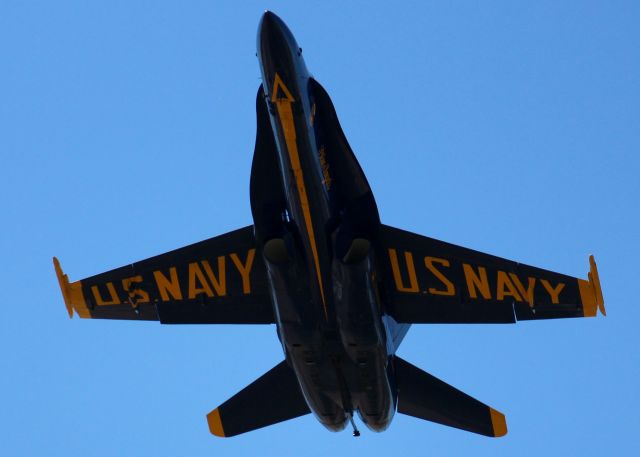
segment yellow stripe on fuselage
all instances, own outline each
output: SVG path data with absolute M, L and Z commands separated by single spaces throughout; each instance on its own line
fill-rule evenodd
M 311 215 L 308 197 L 307 194 L 297 146 L 297 139 L 292 109 L 292 104 L 295 100 L 288 89 L 284 84 L 278 74 L 276 73 L 273 84 L 271 100 L 276 104 L 279 118 L 283 129 L 287 149 L 293 170 L 305 222 L 307 233 L 309 238 L 317 276 L 325 317 L 328 320 L 327 306 L 326 303 L 318 253 Z M 286 94 L 284 98 L 277 98 L 278 89 L 280 89 Z

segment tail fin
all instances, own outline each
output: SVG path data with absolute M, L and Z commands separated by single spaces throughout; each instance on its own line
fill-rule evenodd
M 310 413 L 309 409 L 302 394 L 295 374 L 291 368 L 283 361 L 208 414 L 207 419 L 211 433 L 220 437 L 230 437 Z
M 398 393 L 398 412 L 415 417 L 487 436 L 498 437 L 506 435 L 507 431 L 505 416 L 499 412 L 396 356 L 395 361 L 395 370 Z

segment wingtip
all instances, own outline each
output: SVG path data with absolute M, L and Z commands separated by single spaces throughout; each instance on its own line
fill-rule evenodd
M 207 420 L 209 427 L 210 432 L 214 435 L 220 437 L 226 437 L 218 408 L 216 408 L 207 415 Z
M 493 432 L 493 437 L 501 437 L 506 435 L 508 431 L 507 428 L 505 415 L 494 409 L 490 408 L 491 419 Z
M 68 314 L 69 318 L 73 318 L 73 307 L 69 295 L 69 291 L 68 289 L 69 283 L 67 275 L 64 274 L 61 268 L 58 258 L 54 256 L 53 261 L 54 267 L 59 284 L 63 297 Z
M 597 307 L 603 316 L 606 316 L 606 310 L 598 271 L 597 266 L 594 255 L 589 256 L 590 269 L 588 277 L 594 292 Z
M 590 254 L 589 259 L 589 263 L 590 267 L 587 276 L 587 280 L 578 279 L 578 283 L 581 300 L 583 308 L 583 317 L 593 317 L 597 316 L 599 310 L 602 315 L 606 317 L 606 311 L 597 267 L 594 256 Z

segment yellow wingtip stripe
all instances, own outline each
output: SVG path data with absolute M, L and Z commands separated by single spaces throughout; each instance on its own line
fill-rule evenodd
M 600 282 L 596 263 L 593 255 L 589 256 L 590 270 L 588 273 L 588 280 L 578 279 L 579 292 L 583 308 L 583 317 L 593 317 L 597 315 L 597 311 L 599 310 L 603 316 L 606 316 L 606 311 Z
M 593 255 L 590 255 L 589 259 L 590 265 L 590 270 L 589 279 L 594 291 L 595 296 L 595 300 L 598 307 L 603 316 L 606 316 L 606 312 L 603 295 L 596 263 Z
M 592 317 L 596 316 L 597 312 L 597 306 L 592 288 L 589 281 L 586 280 L 578 279 L 578 284 L 581 302 L 582 302 L 583 312 L 583 317 Z
M 53 261 L 54 267 L 59 284 L 63 297 L 68 314 L 69 318 L 73 318 L 73 307 L 69 298 L 68 285 L 69 285 L 68 278 L 63 272 L 60 265 L 59 261 L 57 257 L 53 257 Z
M 81 281 L 70 283 L 67 275 L 63 273 L 59 261 L 56 257 L 53 257 L 53 262 L 59 284 L 69 317 L 72 318 L 74 310 L 80 318 L 91 318 L 91 315 L 85 301 Z
M 490 411 L 493 433 L 493 437 L 501 437 L 507 434 L 507 430 L 506 419 L 504 415 L 498 411 L 490 407 Z
M 207 415 L 207 420 L 210 432 L 214 435 L 220 437 L 226 437 L 218 408 L 216 408 Z

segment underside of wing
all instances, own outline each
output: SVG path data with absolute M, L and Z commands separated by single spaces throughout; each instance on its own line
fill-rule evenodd
M 384 266 L 383 290 L 387 312 L 399 322 L 408 323 L 511 323 L 522 320 L 595 316 L 598 309 L 605 315 L 604 301 L 594 258 L 590 257 L 590 271 L 586 280 L 519 263 L 383 225 L 380 237 L 380 257 Z
M 244 228 L 144 260 L 74 282 L 69 282 L 67 275 L 63 273 L 58 260 L 54 257 L 54 265 L 70 318 L 75 313 L 82 318 L 143 320 L 158 320 L 163 323 L 275 323 L 269 295 L 266 276 L 261 256 L 256 255 L 255 243 L 252 225 Z

